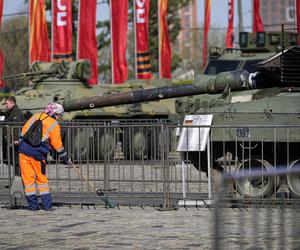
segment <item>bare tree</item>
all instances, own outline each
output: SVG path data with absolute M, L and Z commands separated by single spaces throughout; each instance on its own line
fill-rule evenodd
M 3 53 L 5 58 L 4 71 L 3 75 L 10 75 L 24 72 L 28 71 L 28 59 L 29 55 L 28 40 L 28 20 L 27 16 L 20 16 L 11 18 L 4 21 L 2 25 L 2 30 L 0 34 L 0 39 L 1 49 Z M 16 80 L 11 81 L 7 81 L 6 84 L 9 87 L 14 91 L 18 89 L 23 85 L 24 85 L 24 81 Z

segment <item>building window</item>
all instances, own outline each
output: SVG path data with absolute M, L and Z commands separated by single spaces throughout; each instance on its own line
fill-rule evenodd
M 290 7 L 286 7 L 286 21 L 292 22 L 294 21 L 295 13 L 294 6 L 288 6 Z
M 281 19 L 282 21 L 286 20 L 286 8 L 281 8 L 280 13 Z

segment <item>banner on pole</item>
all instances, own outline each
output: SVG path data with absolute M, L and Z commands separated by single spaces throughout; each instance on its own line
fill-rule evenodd
M 228 25 L 226 37 L 226 48 L 232 48 L 233 46 L 233 34 L 234 16 L 234 0 L 228 0 Z
M 50 62 L 50 50 L 48 38 L 47 26 L 45 9 L 44 0 L 29 0 L 29 62 L 31 63 L 34 61 L 43 61 Z
M 263 24 L 262 21 L 260 14 L 260 0 L 253 0 L 253 32 L 263 32 L 264 30 Z
M 126 55 L 127 32 L 128 28 L 128 0 L 110 0 L 111 25 L 111 39 L 112 61 L 112 80 L 114 84 L 120 84 L 127 80 L 128 74 Z
M 148 33 L 148 26 L 150 6 L 150 0 L 134 0 L 135 6 L 135 25 L 136 37 L 135 41 L 136 51 L 136 67 L 137 65 L 136 74 L 136 79 L 148 79 L 152 78 L 151 69 L 149 50 Z
M 79 9 L 78 41 L 77 59 L 86 59 L 90 60 L 92 68 L 92 76 L 90 80 L 89 79 L 89 84 L 93 85 L 97 84 L 98 74 L 98 54 L 96 34 L 96 15 L 97 1 L 95 0 L 83 1 L 85 0 L 80 0 Z
M 300 31 L 300 0 L 296 0 L 296 15 L 297 29 L 298 34 Z
M 168 32 L 167 15 L 168 0 L 159 0 L 159 52 L 160 56 L 159 57 L 159 68 L 160 78 L 165 78 L 170 79 L 171 77 L 171 46 Z
M 3 82 L 2 77 L 4 66 L 4 56 L 1 50 L 1 47 L 0 50 L 0 88 L 3 88 L 4 86 L 4 80 Z M 0 0 L 0 32 L 1 30 L 2 21 L 3 9 L 3 0 Z
M 5 85 L 4 80 L 3 82 L 2 78 L 4 67 L 4 56 L 0 48 L 0 89 L 4 87 Z
M 52 0 L 52 14 L 53 12 L 52 19 L 52 57 L 53 61 L 72 61 L 72 0 Z
M 2 21 L 3 11 L 3 6 L 4 0 L 0 0 L 0 32 L 1 30 Z

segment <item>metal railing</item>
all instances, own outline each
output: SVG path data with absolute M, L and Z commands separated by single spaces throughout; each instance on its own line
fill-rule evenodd
M 179 205 L 200 204 L 209 205 L 210 201 L 215 199 L 216 181 L 224 174 L 260 172 L 261 177 L 238 178 L 227 185 L 228 202 L 246 201 L 248 202 L 282 200 L 282 196 L 288 200 L 300 196 L 300 187 L 298 175 L 290 175 L 286 177 L 264 175 L 274 170 L 298 168 L 300 159 L 299 141 L 300 133 L 300 126 L 183 126 L 161 123 L 119 124 L 73 122 L 62 126 L 63 141 L 70 157 L 79 172 L 96 186 L 113 197 L 120 204 L 145 204 L 152 205 L 159 204 L 166 208 Z M 62 165 L 54 151 L 48 157 L 47 173 L 53 196 L 63 202 L 65 197 L 74 197 L 75 200 L 85 202 L 86 198 L 90 198 L 93 191 L 85 180 L 79 176 L 70 166 Z M 10 149 L 11 140 L 0 142 L 0 165 L 1 197 L 12 198 L 5 186 L 11 187 L 14 171 L 15 152 Z M 21 126 L 12 126 L 3 124 L 0 129 L 3 138 L 10 138 L 15 130 L 20 130 Z
M 213 244 L 215 249 L 247 249 L 251 248 L 258 249 L 295 249 L 299 248 L 300 242 L 298 239 L 299 228 L 298 226 L 300 221 L 299 210 L 300 200 L 298 196 L 287 197 L 286 195 L 271 199 L 250 199 L 237 200 L 228 206 L 226 194 L 225 190 L 227 185 L 242 179 L 265 178 L 278 178 L 287 179 L 289 183 L 297 178 L 299 186 L 300 166 L 299 162 L 292 166 L 294 167 L 273 169 L 263 173 L 259 170 L 255 170 L 248 172 L 237 172 L 233 174 L 224 175 L 220 180 L 217 186 L 213 205 L 214 209 L 213 231 L 214 239 Z

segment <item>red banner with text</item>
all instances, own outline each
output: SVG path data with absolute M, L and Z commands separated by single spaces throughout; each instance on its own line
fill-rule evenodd
M 92 68 L 92 74 L 91 78 L 88 82 L 92 85 L 97 84 L 98 74 L 98 54 L 96 34 L 96 15 L 97 1 L 95 0 L 83 1 L 85 0 L 80 0 L 79 9 L 78 41 L 78 45 L 77 58 L 80 59 L 86 59 L 90 60 Z
M 226 47 L 228 48 L 232 48 L 233 46 L 233 34 L 234 16 L 234 0 L 228 0 L 228 25 L 226 37 Z
M 72 53 L 72 0 L 52 0 L 52 14 L 53 12 L 52 19 L 52 57 L 53 61 L 71 61 Z
M 4 0 L 0 0 L 0 32 L 1 30 L 2 21 L 3 11 L 3 6 Z
M 300 0 L 296 0 L 296 15 L 297 29 L 298 34 L 300 31 Z
M 160 27 L 159 34 L 159 60 L 160 58 L 159 65 L 159 73 L 160 73 L 159 77 L 161 78 L 165 78 L 170 79 L 171 77 L 171 47 L 168 30 L 167 15 L 168 0 L 159 0 L 159 29 Z
M 50 62 L 50 50 L 48 36 L 47 28 L 46 15 L 45 9 L 44 0 L 29 0 L 29 62 L 31 63 L 34 61 L 43 61 Z
M 298 37 L 297 41 L 298 39 L 298 44 L 300 44 L 300 34 L 299 36 L 300 30 L 300 0 L 296 0 L 296 17 L 297 29 Z
M 0 89 L 4 87 L 5 85 L 4 81 L 2 80 L 2 76 L 4 68 L 4 56 L 0 48 Z
M 1 47 L 0 49 L 0 88 L 3 88 L 4 86 L 4 81 L 2 79 L 3 70 L 4 66 L 4 58 L 3 54 L 1 50 Z M 1 30 L 2 21 L 3 9 L 3 0 L 0 0 L 0 32 Z
M 152 78 L 151 69 L 149 50 L 148 33 L 149 14 L 150 8 L 150 0 L 134 0 L 135 4 L 135 15 L 136 45 L 136 68 L 137 66 L 136 73 L 137 73 L 136 78 L 139 79 L 148 79 Z
M 207 46 L 208 34 L 210 25 L 211 7 L 211 0 L 205 0 L 205 6 L 204 15 L 205 19 L 204 20 L 204 29 L 203 46 L 203 68 L 206 64 L 207 60 Z
M 120 84 L 127 80 L 128 74 L 126 55 L 127 32 L 128 28 L 128 0 L 110 0 L 111 16 L 111 34 L 112 64 L 112 80 L 114 84 Z
M 262 21 L 260 14 L 260 0 L 253 0 L 253 28 L 252 26 L 253 32 L 263 32 L 264 30 L 263 24 Z

